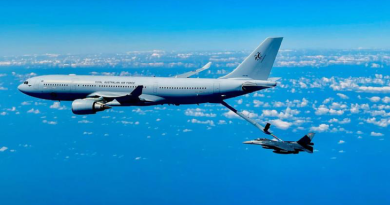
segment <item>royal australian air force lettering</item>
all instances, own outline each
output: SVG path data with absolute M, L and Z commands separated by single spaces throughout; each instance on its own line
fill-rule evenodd
M 186 104 L 215 103 L 220 103 L 224 100 L 260 90 L 270 88 L 276 86 L 275 78 L 268 78 L 274 61 L 281 42 L 282 38 L 268 38 L 253 52 L 234 70 L 230 73 L 217 79 L 207 78 L 189 78 L 209 68 L 212 63 L 208 63 L 201 68 L 172 77 L 140 77 L 106 76 L 64 75 L 53 75 L 39 76 L 28 79 L 22 84 L 18 86 L 18 89 L 25 94 L 38 98 L 50 100 L 67 101 L 72 101 L 72 111 L 76 114 L 92 114 L 116 106 L 143 106 L 169 104 L 175 105 Z

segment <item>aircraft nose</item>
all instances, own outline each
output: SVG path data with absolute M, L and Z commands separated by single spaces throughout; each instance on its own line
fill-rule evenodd
M 17 88 L 20 92 L 25 93 L 26 91 L 26 89 L 24 84 L 20 84 Z
M 251 141 L 244 141 L 243 144 L 253 144 L 253 142 Z

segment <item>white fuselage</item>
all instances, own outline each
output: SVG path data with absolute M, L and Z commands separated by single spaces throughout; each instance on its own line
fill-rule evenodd
M 98 95 L 123 95 L 130 94 L 138 86 L 143 86 L 142 94 L 138 97 L 144 101 L 136 102 L 136 105 L 173 104 L 192 104 L 220 102 L 222 100 L 238 96 L 255 91 L 276 86 L 275 82 L 270 81 L 246 79 L 210 79 L 188 78 L 147 77 L 100 76 L 57 75 L 49 75 L 34 77 L 29 79 L 18 87 L 20 91 L 31 96 L 43 99 L 65 101 L 71 101 L 90 97 L 94 92 Z M 110 102 L 114 106 L 124 106 L 135 105 L 134 102 Z

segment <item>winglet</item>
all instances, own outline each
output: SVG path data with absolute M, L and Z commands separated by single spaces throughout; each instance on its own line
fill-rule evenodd
M 194 71 L 192 71 L 178 75 L 175 76 L 175 78 L 188 78 L 205 70 L 209 68 L 210 68 L 210 67 L 212 63 L 213 62 L 209 62 L 201 68 L 197 69 Z

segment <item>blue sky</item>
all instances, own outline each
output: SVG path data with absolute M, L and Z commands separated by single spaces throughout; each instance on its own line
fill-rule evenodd
M 390 20 L 387 9 L 390 5 L 388 1 L 295 1 L 207 1 L 152 1 L 11 1 L 3 2 L 0 11 L 0 43 L 2 47 L 0 54 L 4 55 L 17 54 L 48 53 L 61 53 L 122 52 L 134 50 L 150 50 L 154 49 L 173 50 L 234 50 L 251 49 L 268 36 L 282 36 L 287 37 L 282 48 L 389 48 Z

